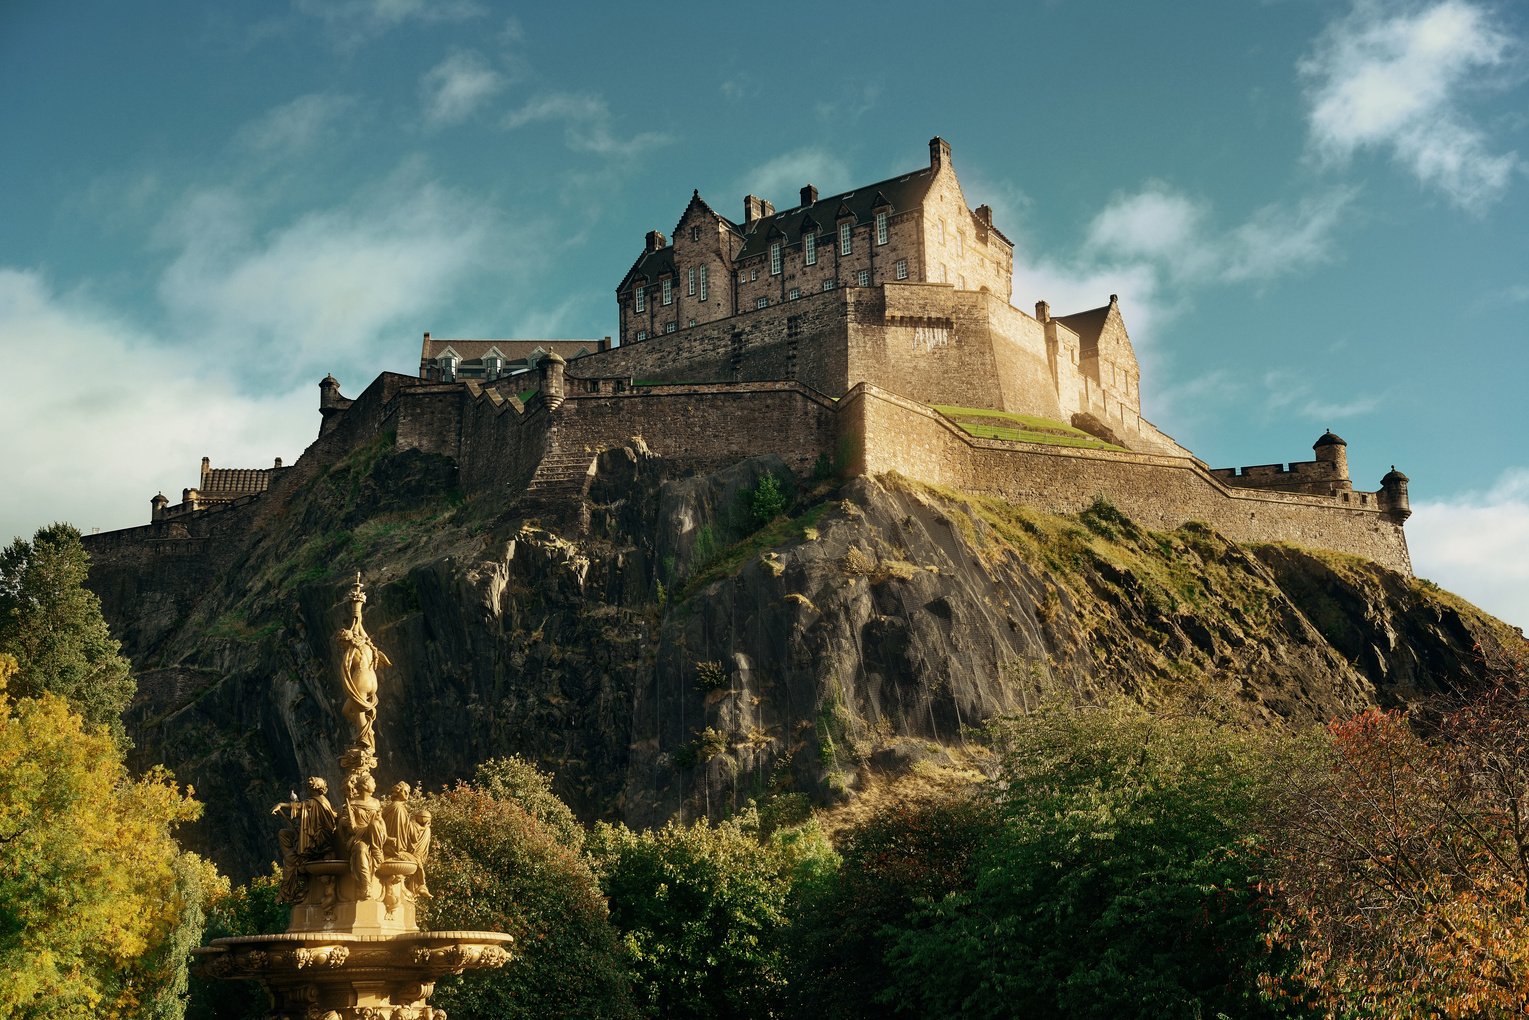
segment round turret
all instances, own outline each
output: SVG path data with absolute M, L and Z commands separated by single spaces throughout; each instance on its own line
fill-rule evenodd
M 1381 479 L 1380 503 L 1383 509 L 1400 522 L 1404 522 L 1411 515 L 1408 491 L 1409 478 L 1392 465 L 1391 470 Z
M 1316 462 L 1330 465 L 1330 472 L 1333 483 L 1339 489 L 1351 489 L 1346 448 L 1347 442 L 1330 430 L 1326 430 L 1313 445 Z
M 157 521 L 162 517 L 165 508 L 168 504 L 168 500 L 161 491 L 156 496 L 151 499 L 151 521 Z
M 565 396 L 564 370 L 567 361 L 554 350 L 544 356 L 538 364 L 541 383 L 541 395 L 549 410 L 555 410 L 563 403 Z

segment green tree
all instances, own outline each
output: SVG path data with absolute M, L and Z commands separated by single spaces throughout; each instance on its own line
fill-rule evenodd
M 623 937 L 635 970 L 638 997 L 647 1016 L 670 1018 L 748 1018 L 778 1016 L 785 999 L 794 887 L 815 880 L 834 865 L 834 853 L 814 827 L 778 830 L 761 842 L 752 815 L 713 826 L 704 821 L 636 833 L 620 825 L 597 825 L 588 842 L 611 908 L 611 919 Z
M 0 653 L 0 1015 L 19 1018 L 124 1016 L 178 1018 L 184 1002 L 184 949 L 200 940 L 200 896 L 213 875 L 208 864 L 180 851 L 171 834 L 174 826 L 199 814 L 199 807 L 160 769 L 134 780 L 126 772 L 118 746 L 104 729 L 87 725 L 64 699 L 46 691 L 40 697 L 13 698 L 5 688 L 14 676 L 20 689 L 35 689 L 11 657 Z
M 517 803 L 556 840 L 574 851 L 582 851 L 585 839 L 585 830 L 568 807 L 552 790 L 553 777 L 517 754 L 506 758 L 491 759 L 477 766 L 471 785 L 496 799 Z
M 761 527 L 773 520 L 785 509 L 787 502 L 786 495 L 779 479 L 774 474 L 765 474 L 758 482 L 752 494 L 750 502 L 750 511 L 756 525 Z
M 946 799 L 901 803 L 882 809 L 849 832 L 841 842 L 842 866 L 805 898 L 794 957 L 794 998 L 799 1006 L 829 1020 L 848 1020 L 886 1016 L 886 1007 L 878 1002 L 878 994 L 894 982 L 886 957 L 911 916 L 921 905 L 939 901 L 951 894 L 974 889 L 977 865 L 1000 831 L 999 815 L 988 802 L 974 797 L 953 797 Z
M 566 811 L 525 763 L 512 760 L 488 764 L 481 773 L 489 789 L 463 784 L 424 799 L 434 819 L 428 881 L 435 898 L 427 905 L 422 922 L 434 928 L 504 931 L 514 936 L 513 960 L 501 970 L 443 981 L 431 1002 L 458 1020 L 518 1020 L 522 1018 L 633 1018 L 625 960 L 591 867 L 558 824 Z M 554 824 L 545 825 L 523 807 L 517 796 L 494 794 L 494 789 L 525 794 Z
M 1005 824 L 979 863 L 974 887 L 933 900 L 910 917 L 888 957 L 893 981 L 885 1001 L 903 1015 L 958 1017 L 1049 1016 L 1123 1018 L 1280 1016 L 1297 1012 L 1294 1004 L 1268 1002 L 1260 992 L 1259 975 L 1288 965 L 1269 951 L 1269 859 L 1256 833 L 1260 813 L 1288 766 L 1284 751 L 1265 738 L 1198 719 L 1155 718 L 1134 707 L 1116 706 L 1099 710 L 1051 710 L 1000 728 L 1003 766 L 997 806 Z
M 120 743 L 126 739 L 119 718 L 136 693 L 136 682 L 102 616 L 99 599 L 85 587 L 89 561 L 77 530 L 69 524 L 58 523 L 39 529 L 30 542 L 18 538 L 0 553 L 0 651 L 14 656 L 20 668 L 12 688 L 13 697 L 36 697 L 46 692 L 65 698 L 89 725 L 109 727 Z

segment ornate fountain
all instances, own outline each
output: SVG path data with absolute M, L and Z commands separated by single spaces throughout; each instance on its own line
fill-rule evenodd
M 431 837 L 430 812 L 411 808 L 408 784 L 395 784 L 384 803 L 376 797 L 375 725 L 378 703 L 377 668 L 392 664 L 364 630 L 361 611 L 366 599 L 359 573 L 350 594 L 351 620 L 337 635 L 345 697 L 344 713 L 356 737 L 338 760 L 344 776 L 342 804 L 337 812 L 328 798 L 328 783 L 321 777 L 308 778 L 305 799 L 296 796 L 272 808 L 289 822 L 279 835 L 282 857 L 281 899 L 292 904 L 291 923 L 284 934 L 222 938 L 195 950 L 199 973 L 209 977 L 258 980 L 272 995 L 272 1017 L 287 1020 L 444 1020 L 445 1013 L 426 1004 L 438 978 L 470 969 L 500 967 L 510 960 L 511 935 L 472 931 L 420 931 L 416 919 L 416 902 L 431 898 L 426 879 Z

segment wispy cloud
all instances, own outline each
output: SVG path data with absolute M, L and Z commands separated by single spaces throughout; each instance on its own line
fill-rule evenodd
M 1414 491 L 1413 514 L 1406 527 L 1415 570 L 1514 625 L 1529 626 L 1529 468 L 1517 467 L 1505 470 L 1491 488 L 1438 499 L 1419 499 Z
M 294 7 L 299 13 L 315 17 L 325 23 L 343 48 L 353 48 L 402 25 L 413 23 L 459 22 L 478 18 L 488 13 L 488 8 L 475 0 L 296 0 Z
M 881 85 L 875 82 L 847 82 L 842 84 L 836 94 L 816 104 L 816 114 L 820 120 L 837 124 L 855 120 L 876 106 L 880 98 L 882 90 Z
M 421 78 L 421 90 L 427 123 L 443 126 L 462 122 L 487 100 L 503 89 L 506 82 L 504 75 L 494 69 L 481 54 L 470 51 L 458 51 L 448 56 Z
M 235 381 L 241 364 L 227 359 L 193 358 L 79 294 L 58 294 L 38 272 L 0 267 L 0 335 L 8 338 L 7 353 L 19 359 L 34 351 L 68 351 L 71 362 L 88 370 L 75 373 L 65 387 L 14 387 L 0 406 L 0 432 L 16 439 L 37 435 L 37 422 L 47 421 L 48 456 L 17 457 L 7 465 L 7 485 L 0 489 L 0 542 L 55 520 L 69 520 L 83 529 L 125 527 L 148 522 L 150 497 L 159 489 L 178 502 L 180 489 L 195 482 L 199 457 L 208 456 L 219 466 L 267 467 L 277 455 L 291 464 L 317 433 L 316 396 L 311 379 L 261 396 L 247 393 Z
M 503 126 L 510 131 L 533 123 L 558 122 L 563 123 L 566 143 L 571 149 L 612 157 L 627 157 L 667 143 L 671 138 L 665 133 L 648 131 L 621 138 L 615 133 L 613 116 L 605 99 L 595 94 L 556 92 L 534 97 L 504 119 Z
M 1384 394 L 1351 394 L 1338 398 L 1322 395 L 1305 375 L 1286 370 L 1276 370 L 1265 374 L 1262 380 L 1265 395 L 1263 403 L 1266 410 L 1285 419 L 1293 415 L 1325 426 L 1335 420 L 1355 417 L 1370 413 L 1380 406 L 1384 398 Z
M 1521 162 L 1515 152 L 1498 152 L 1464 107 L 1471 90 L 1494 86 L 1494 78 L 1521 44 L 1499 22 L 1488 7 L 1465 0 L 1448 0 L 1424 4 L 1357 0 L 1350 13 L 1330 26 L 1298 68 L 1306 84 L 1311 147 L 1322 159 L 1341 163 L 1365 148 L 1387 152 L 1423 184 L 1436 189 L 1461 208 L 1479 210 L 1501 198 Z
M 779 155 L 741 175 L 733 187 L 739 196 L 745 193 L 755 194 L 773 201 L 781 210 L 799 205 L 801 187 L 812 183 L 826 196 L 848 186 L 849 172 L 847 165 L 829 149 L 818 147 L 805 147 Z
M 495 264 L 491 239 L 497 224 L 464 196 L 405 172 L 342 207 L 309 212 L 273 229 L 256 231 L 254 213 L 239 193 L 211 191 L 195 195 L 168 221 L 161 238 L 178 252 L 160 279 L 159 295 L 175 334 L 186 337 L 215 337 L 221 349 L 253 378 L 281 381 L 309 374 L 321 364 L 341 363 L 400 332 L 413 333 L 422 318 L 477 273 L 506 268 Z
M 238 129 L 234 134 L 233 146 L 269 159 L 288 158 L 306 152 L 323 140 L 342 116 L 355 106 L 354 97 L 329 93 L 314 93 L 298 97 L 275 107 Z

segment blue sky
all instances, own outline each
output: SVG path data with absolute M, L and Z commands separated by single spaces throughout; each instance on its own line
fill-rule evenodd
M 317 379 L 332 371 L 352 395 L 381 370 L 415 371 L 420 334 L 591 338 L 615 333 L 614 288 L 651 229 L 671 230 L 693 188 L 735 218 L 750 190 L 788 206 L 805 182 L 830 193 L 926 164 L 929 136 L 944 135 L 971 204 L 988 203 L 1016 248 L 1015 304 L 1047 299 L 1058 315 L 1100 305 L 1117 292 L 1142 362 L 1144 411 L 1213 466 L 1305 459 L 1326 426 L 1347 438 L 1356 485 L 1372 489 L 1393 462 L 1411 476 L 1416 515 L 1407 528 L 1417 570 L 1518 624 L 1529 624 L 1529 415 L 1522 395 L 1529 354 L 1529 8 L 1484 0 L 1186 0 L 1170 5 L 1057 0 L 1034 4 L 730 5 L 521 5 L 462 0 L 299 0 L 291 4 L 9 2 L 0 6 L 0 347 L 7 367 L 0 539 L 60 518 L 103 530 L 146 522 L 149 496 L 193 484 L 201 455 L 224 467 L 293 460 L 317 432 Z

